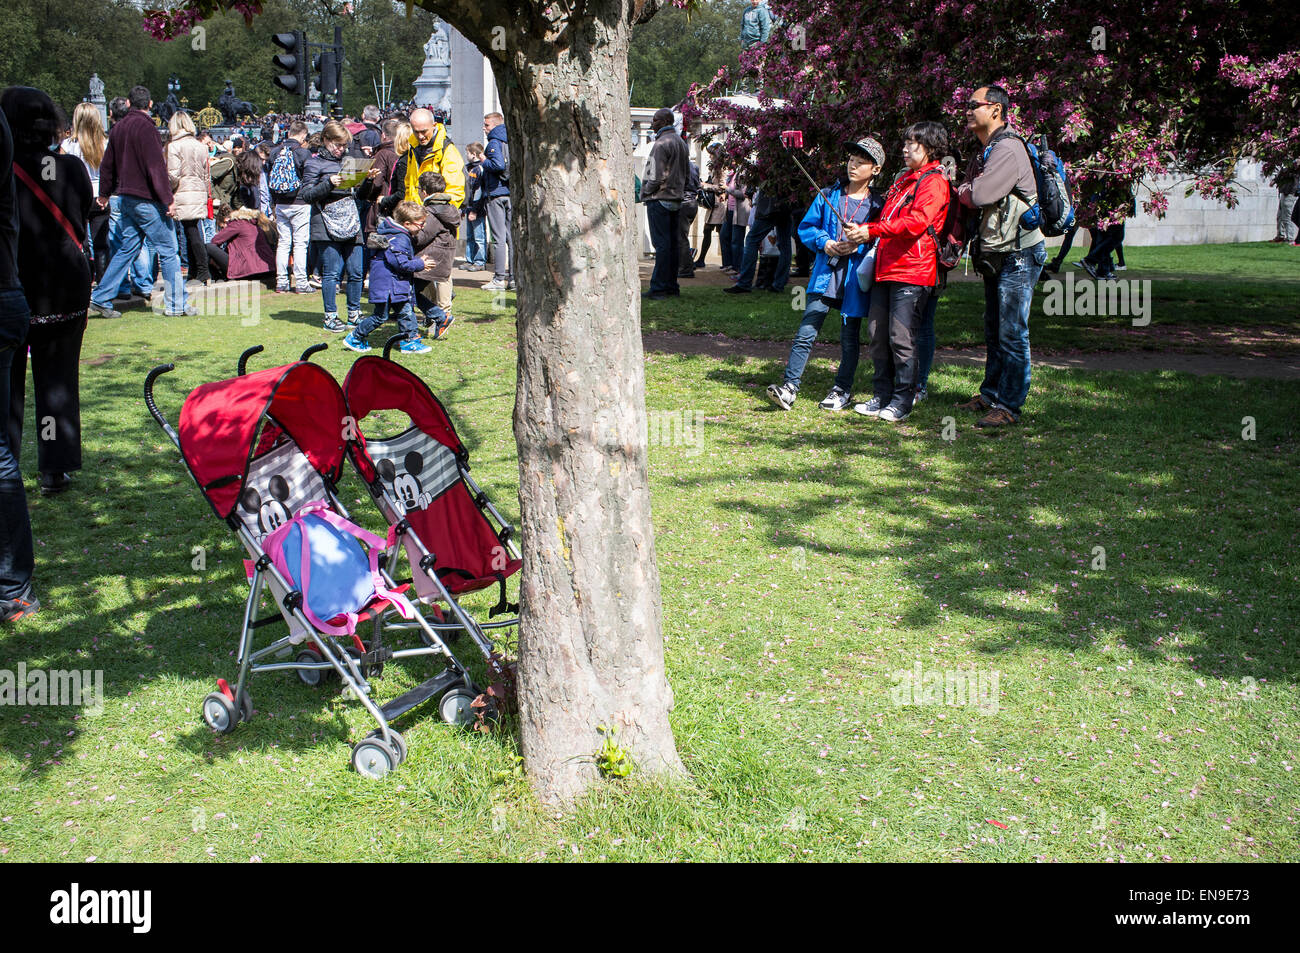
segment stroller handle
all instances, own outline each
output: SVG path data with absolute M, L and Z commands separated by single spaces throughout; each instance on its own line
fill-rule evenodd
M 262 345 L 256 345 L 247 349 L 240 355 L 237 366 L 238 376 L 244 376 L 246 373 L 246 368 L 249 358 L 265 350 Z
M 174 363 L 169 363 L 156 366 L 148 373 L 144 385 L 144 395 L 147 408 L 156 421 L 177 447 L 179 447 L 179 438 L 175 431 L 158 409 L 154 400 L 153 387 L 157 378 L 174 370 Z
M 404 333 L 399 333 L 393 335 L 385 342 L 383 350 L 383 358 L 391 361 L 391 350 L 407 337 Z
M 324 343 L 318 343 L 307 348 L 301 355 L 299 359 L 301 361 L 308 361 L 312 355 L 318 352 L 323 351 L 328 349 L 328 344 Z

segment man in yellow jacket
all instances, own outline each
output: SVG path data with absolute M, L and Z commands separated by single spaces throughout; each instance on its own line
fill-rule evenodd
M 419 108 L 411 112 L 409 121 L 414 132 L 409 141 L 410 148 L 398 159 L 392 174 L 392 190 L 381 210 L 386 214 L 400 201 L 420 202 L 418 183 L 421 173 L 435 171 L 442 175 L 446 183 L 446 191 L 451 197 L 451 204 L 458 208 L 463 204 L 465 196 L 464 159 L 454 144 L 450 142 L 445 126 L 436 120 L 434 115 L 429 109 Z

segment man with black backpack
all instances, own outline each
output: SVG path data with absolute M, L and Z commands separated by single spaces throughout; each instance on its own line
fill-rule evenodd
M 981 86 L 966 104 L 967 129 L 976 134 L 981 146 L 968 167 L 966 180 L 957 191 L 961 205 L 977 211 L 979 219 L 970 254 L 985 283 L 986 370 L 980 392 L 956 407 L 981 413 L 977 427 L 997 429 L 1018 423 L 1030 384 L 1029 314 L 1036 280 L 1047 259 L 1044 235 L 1038 226 L 1026 227 L 1025 216 L 1038 207 L 1038 185 L 1026 142 L 1008 128 L 1009 95 L 999 86 Z
M 289 126 L 287 136 L 272 153 L 266 163 L 268 187 L 273 202 L 278 236 L 276 255 L 276 292 L 287 294 L 290 290 L 288 269 L 291 249 L 293 254 L 294 292 L 301 294 L 314 293 L 307 279 L 307 260 L 311 212 L 311 205 L 298 201 L 297 194 L 302 182 L 304 167 L 311 154 L 305 145 L 309 130 L 305 122 L 294 121 Z

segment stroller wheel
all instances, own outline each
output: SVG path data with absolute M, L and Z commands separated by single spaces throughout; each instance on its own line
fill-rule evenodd
M 351 759 L 354 769 L 360 774 L 372 780 L 379 780 L 393 770 L 397 763 L 397 753 L 379 738 L 366 738 L 354 746 Z
M 203 719 L 210 729 L 218 734 L 229 734 L 239 722 L 239 717 L 234 704 L 226 695 L 220 692 L 213 692 L 206 696 L 203 703 L 202 711 Z
M 244 722 L 250 722 L 253 714 L 253 704 L 248 693 L 245 691 L 240 693 L 239 698 L 239 706 L 240 720 Z
M 445 693 L 439 703 L 439 713 L 444 722 L 459 726 L 467 726 L 475 721 L 475 715 L 472 704 L 476 696 L 466 688 L 454 688 Z
M 296 672 L 300 680 L 305 684 L 313 687 L 318 686 L 326 679 L 327 671 L 318 669 L 300 669 Z M 297 654 L 295 661 L 302 664 L 322 663 L 322 657 L 315 649 L 304 649 Z
M 390 729 L 389 734 L 392 748 L 396 756 L 395 766 L 399 765 L 405 761 L 407 757 L 407 745 L 404 739 L 397 731 Z M 374 730 L 367 735 L 367 739 L 382 740 L 379 730 Z

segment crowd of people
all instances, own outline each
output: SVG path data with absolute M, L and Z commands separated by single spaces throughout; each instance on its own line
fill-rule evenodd
M 926 120 L 902 129 L 900 154 L 903 168 L 887 187 L 876 183 L 887 161 L 880 136 L 866 135 L 844 145 L 844 167 L 838 182 L 821 190 L 806 209 L 749 181 L 744 169 L 726 167 L 717 142 L 709 145 L 712 170 L 704 183 L 669 109 L 658 110 L 651 122 L 655 139 L 645 167 L 640 196 L 646 204 L 655 261 L 646 298 L 658 300 L 680 295 L 679 279 L 693 277 L 718 234 L 723 271 L 735 280 L 723 293 L 782 292 L 791 276 L 808 278 L 806 309 L 794 337 L 783 378 L 767 388 L 768 397 L 784 411 L 794 407 L 812 344 L 832 309 L 841 316 L 841 358 L 832 388 L 818 406 L 831 411 L 849 410 L 887 422 L 901 423 L 926 396 L 935 347 L 935 317 L 939 293 L 953 262 L 942 262 L 945 241 L 969 242 L 971 258 L 984 280 L 985 376 L 978 393 L 955 406 L 977 414 L 976 426 L 993 432 L 1019 423 L 1030 385 L 1029 313 L 1035 287 L 1044 273 L 1059 270 L 1074 234 L 1070 231 L 1055 262 L 1047 263 L 1045 236 L 1024 217 L 1037 201 L 1037 180 L 1025 142 L 1007 123 L 1011 100 L 1003 88 L 991 84 L 977 89 L 966 105 L 966 128 L 981 146 L 963 170 L 943 125 Z M 1123 223 L 1093 230 L 1093 246 L 1080 265 L 1095 278 L 1109 278 L 1123 268 Z M 855 401 L 854 384 L 862 343 L 866 343 L 873 367 L 869 397 Z M 700 207 L 707 210 L 698 256 L 693 255 L 687 237 Z M 1088 200 L 1113 202 L 1114 196 L 1094 195 Z
M 121 308 L 149 299 L 169 317 L 195 317 L 194 296 L 217 280 L 261 281 L 274 293 L 320 295 L 323 330 L 346 335 L 343 344 L 353 351 L 369 351 L 367 337 L 389 319 L 397 323 L 401 352 L 419 354 L 432 350 L 424 338 L 443 339 L 454 322 L 452 274 L 461 227 L 465 225 L 468 270 L 485 269 L 490 235 L 494 273 L 488 290 L 515 290 L 508 152 L 503 116 L 495 112 L 483 117 L 484 140 L 467 145 L 467 162 L 449 136 L 444 118 L 423 107 L 386 115 L 372 104 L 356 119 L 328 120 L 313 134 L 305 117 L 277 117 L 252 134 L 219 142 L 185 110 L 177 110 L 162 130 L 154 122 L 151 91 L 140 85 L 108 103 L 108 130 L 95 106 L 82 102 L 69 119 L 46 93 L 29 87 L 10 87 L 0 97 L 0 422 L 0 621 L 12 622 L 40 609 L 32 584 L 33 543 L 19 461 L 24 421 L 27 367 L 30 362 L 41 438 L 37 443 L 38 488 L 46 495 L 64 492 L 82 465 L 78 359 L 88 317 L 121 318 Z M 362 297 L 368 287 L 371 313 L 363 314 Z M 347 319 L 337 306 L 341 285 Z

